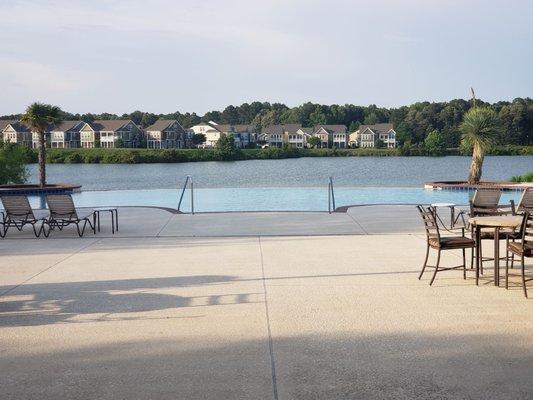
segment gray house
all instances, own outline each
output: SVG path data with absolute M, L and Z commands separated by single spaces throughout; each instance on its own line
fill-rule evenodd
M 186 146 L 187 135 L 185 129 L 175 120 L 169 120 L 159 119 L 153 124 L 145 129 L 146 141 L 147 148 L 159 149 L 182 148 Z
M 24 124 L 19 121 L 13 120 L 0 120 L 0 131 L 2 140 L 12 143 L 20 144 L 26 146 L 30 148 L 32 147 L 32 134 L 31 129 Z
M 59 126 L 53 127 L 50 131 L 50 144 L 52 148 L 77 148 L 81 147 L 81 139 L 80 141 L 81 129 L 87 124 L 83 121 L 77 120 L 79 121 L 66 121 L 62 122 Z
M 142 131 L 132 120 L 95 120 L 90 124 L 100 141 L 100 147 L 105 148 L 112 148 L 121 147 L 130 148 L 139 147 L 142 139 Z

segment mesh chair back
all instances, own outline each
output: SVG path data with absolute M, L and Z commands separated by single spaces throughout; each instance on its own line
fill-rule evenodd
M 53 219 L 66 219 L 64 220 L 78 219 L 78 217 L 74 203 L 70 194 L 62 194 L 60 195 L 47 195 L 46 199 L 50 213 L 50 218 Z
M 6 218 L 11 219 L 35 219 L 32 209 L 28 200 L 27 196 L 23 195 L 10 195 L 8 196 L 1 196 L 0 198 L 6 213 Z
M 421 205 L 417 205 L 417 208 L 422 218 L 426 232 L 428 240 L 435 238 L 440 240 L 440 234 L 439 229 L 435 215 L 435 209 L 431 207 L 426 208 Z
M 525 212 L 524 217 L 521 228 L 522 238 L 522 242 L 524 243 L 529 242 L 533 242 L 533 213 L 527 212 Z
M 497 208 L 501 195 L 501 190 L 497 189 L 477 189 L 472 199 L 472 203 L 474 207 L 491 208 Z
M 518 210 L 521 211 L 527 210 L 528 211 L 533 211 L 533 188 L 526 188 L 523 192 L 518 205 Z

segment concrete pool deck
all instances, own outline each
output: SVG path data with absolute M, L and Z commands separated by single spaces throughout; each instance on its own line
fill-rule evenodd
M 99 234 L 80 239 L 70 230 L 41 240 L 17 232 L 0 242 L 0 383 L 2 399 L 148 399 L 528 399 L 533 391 L 533 301 L 525 300 L 519 287 L 513 285 L 509 291 L 485 283 L 476 288 L 471 270 L 465 282 L 460 271 L 440 272 L 433 287 L 416 279 L 425 253 L 424 236 L 409 208 L 367 207 L 350 211 L 354 214 L 272 213 L 174 215 L 157 209 L 120 209 L 121 223 L 119 235 L 111 235 L 106 219 Z M 460 255 L 452 251 L 443 255 L 443 265 L 457 264 Z M 403 226 L 403 230 L 383 229 L 383 225 Z M 139 220 L 145 228 L 138 230 Z

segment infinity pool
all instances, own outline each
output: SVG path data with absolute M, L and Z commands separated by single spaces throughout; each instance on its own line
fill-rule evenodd
M 328 193 L 327 188 L 318 188 L 194 188 L 194 202 L 195 212 L 254 211 L 328 211 Z M 471 192 L 459 191 L 428 190 L 417 188 L 352 188 L 343 187 L 334 189 L 336 208 L 341 206 L 371 204 L 428 204 L 438 202 L 449 202 L 457 204 L 467 204 Z M 123 206 L 156 206 L 177 209 L 181 191 L 176 189 L 155 189 L 149 190 L 84 191 L 73 195 L 77 207 Z M 191 212 L 191 194 L 189 188 L 185 193 L 180 210 L 184 212 Z M 502 203 L 513 199 L 517 201 L 521 192 L 507 192 L 502 195 Z M 43 208 L 43 200 L 38 197 L 32 197 L 31 202 L 34 207 Z

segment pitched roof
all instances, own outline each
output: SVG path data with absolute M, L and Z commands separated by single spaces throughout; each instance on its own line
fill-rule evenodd
M 73 121 L 64 121 L 58 126 L 51 128 L 51 131 L 62 132 L 66 132 L 70 130 L 81 129 L 81 128 L 85 122 L 80 120 L 77 120 Z
M 31 129 L 26 125 L 19 121 L 13 121 L 9 124 L 5 124 L 7 128 L 7 125 L 11 125 L 13 129 L 17 132 L 31 132 Z
M 300 128 L 301 131 L 305 133 L 310 135 L 314 132 L 314 128 L 310 127 L 304 127 Z
M 235 124 L 234 127 L 235 131 L 240 132 L 253 132 L 255 131 L 255 127 L 253 125 L 247 124 Z
M 177 120 L 158 119 L 155 123 L 146 128 L 147 131 L 163 131 L 168 128 L 168 127 L 174 123 L 178 123 L 178 127 L 181 129 L 179 130 L 183 129 Z
M 9 125 L 18 122 L 17 120 L 0 120 L 0 131 L 2 131 Z
M 332 134 L 335 133 L 341 133 L 343 134 L 347 132 L 347 129 L 345 125 L 318 125 L 316 126 L 315 127 L 315 132 L 320 131 L 318 130 L 323 129 Z
M 94 131 L 115 131 L 120 130 L 120 128 L 132 121 L 131 120 L 123 119 L 125 120 L 118 119 L 114 119 L 116 120 L 96 120 L 91 123 L 90 124 Z
M 393 124 L 391 123 L 378 123 L 380 124 L 366 125 L 362 125 L 360 126 L 358 131 L 361 133 L 367 128 L 371 129 L 374 133 L 379 135 L 380 133 L 383 134 L 389 132 L 392 128 L 393 130 Z
M 262 129 L 262 133 L 273 134 L 282 134 L 285 132 L 292 134 L 302 127 L 302 125 L 300 124 L 282 124 L 278 125 L 272 125 L 265 127 Z

